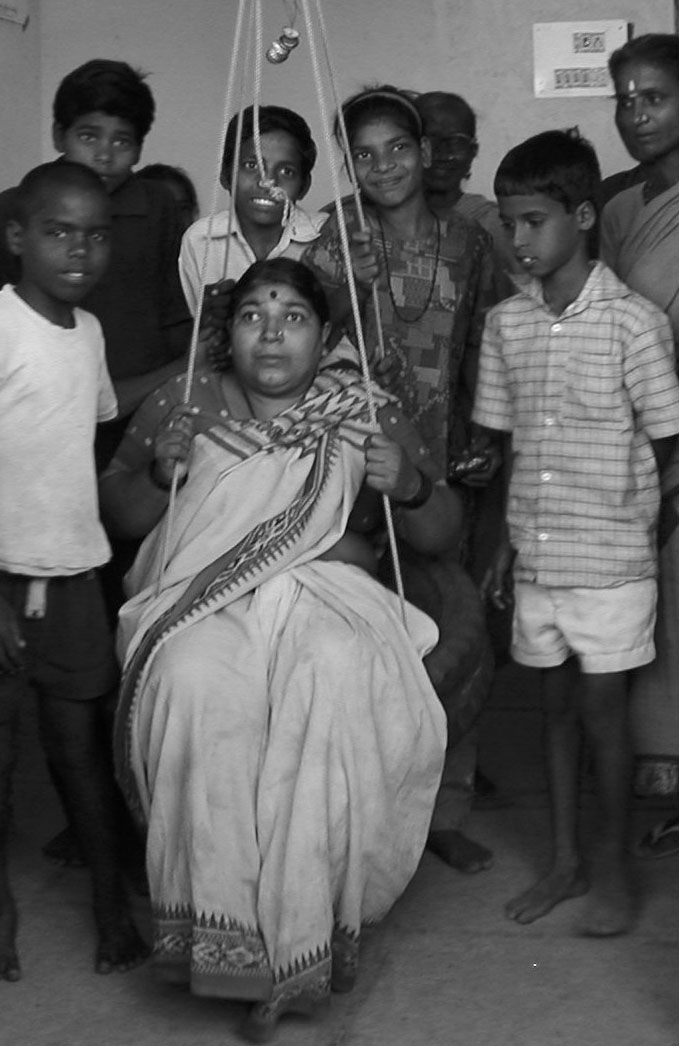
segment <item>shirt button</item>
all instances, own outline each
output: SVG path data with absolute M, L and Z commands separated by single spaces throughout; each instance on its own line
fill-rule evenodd
M 540 475 L 540 479 L 544 482 L 549 482 L 552 478 L 552 473 L 549 471 L 543 471 Z
M 538 540 L 542 542 L 543 542 L 547 541 L 549 536 L 548 533 L 544 532 L 540 532 L 538 535 Z
M 560 323 L 554 323 L 551 328 L 552 332 L 555 333 L 559 333 L 562 329 L 562 324 Z
M 550 427 L 556 424 L 556 420 L 554 416 L 550 415 L 546 415 L 544 419 L 544 425 Z

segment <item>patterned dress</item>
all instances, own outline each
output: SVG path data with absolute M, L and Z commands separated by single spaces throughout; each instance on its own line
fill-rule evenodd
M 461 449 L 466 441 L 466 424 L 470 415 L 485 311 L 495 302 L 491 240 L 483 228 L 454 213 L 441 220 L 433 236 L 420 240 L 393 240 L 381 235 L 379 219 L 368 207 L 365 212 L 382 262 L 378 288 L 386 358 L 398 360 L 397 383 L 389 388 L 399 397 L 405 413 L 415 424 L 440 467 L 445 468 L 449 454 Z M 332 215 L 303 257 L 329 292 L 347 284 L 336 214 Z M 372 297 L 365 304 L 363 322 L 367 351 L 374 357 L 379 346 Z M 359 227 L 354 205 L 350 201 L 344 210 L 348 233 Z M 356 334 L 348 328 L 350 338 Z

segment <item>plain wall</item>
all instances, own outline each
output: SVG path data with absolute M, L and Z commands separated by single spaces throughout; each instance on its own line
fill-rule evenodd
M 490 195 L 494 170 L 507 149 L 532 133 L 552 127 L 577 126 L 597 146 L 604 174 L 632 165 L 614 132 L 612 100 L 597 98 L 534 99 L 533 90 L 532 24 L 545 21 L 621 19 L 635 23 L 636 33 L 674 30 L 673 0 L 521 0 L 324 0 L 323 9 L 341 97 L 369 83 L 384 81 L 419 90 L 445 89 L 464 94 L 478 114 L 480 150 L 468 188 Z M 44 0 L 41 13 L 42 127 L 43 158 L 50 159 L 50 105 L 57 83 L 71 68 L 93 57 L 120 58 L 146 70 L 159 107 L 141 162 L 161 161 L 179 164 L 195 178 L 203 213 L 211 209 L 222 129 L 224 101 L 238 2 L 233 0 Z M 301 45 L 283 66 L 262 65 L 262 101 L 287 105 L 301 112 L 310 122 L 322 153 L 308 202 L 319 206 L 331 197 L 330 180 L 302 10 L 296 23 L 304 38 Z M 267 0 L 262 6 L 266 46 L 289 20 L 290 0 Z M 244 100 L 252 101 L 253 50 L 247 47 L 248 77 Z
M 2 73 L 3 99 L 0 108 L 0 188 L 16 183 L 26 171 L 40 162 L 42 153 L 40 137 L 42 94 L 40 78 L 41 62 L 40 58 L 41 40 L 38 0 L 31 0 L 28 6 L 29 20 L 26 27 L 0 19 L 0 69 Z

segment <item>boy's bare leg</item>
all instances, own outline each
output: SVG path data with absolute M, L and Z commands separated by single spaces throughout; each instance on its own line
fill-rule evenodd
M 16 946 L 17 920 L 16 905 L 10 888 L 7 867 L 7 851 L 11 805 L 11 783 L 17 750 L 19 693 L 15 681 L 5 675 L 0 681 L 0 979 L 15 981 L 21 977 L 21 971 Z
M 577 839 L 577 801 L 580 740 L 576 691 L 579 685 L 578 665 L 571 659 L 558 667 L 542 670 L 542 693 L 544 724 L 544 748 L 546 758 L 551 814 L 552 861 L 549 871 L 532 886 L 507 904 L 505 910 L 507 916 L 522 924 L 527 924 L 545 915 L 561 902 L 588 892 L 588 882 L 582 866 Z
M 100 974 L 131 969 L 147 957 L 149 949 L 138 933 L 130 915 L 122 880 L 116 790 L 101 720 L 102 710 L 98 701 L 73 701 L 59 700 L 39 694 L 41 737 L 46 753 L 61 781 L 61 792 L 67 804 L 67 811 L 89 865 L 92 877 L 94 912 L 98 936 L 95 968 Z
M 627 857 L 627 845 L 631 771 L 631 756 L 628 726 L 627 674 L 622 672 L 590 674 L 584 676 L 580 711 L 586 738 L 594 756 L 596 785 L 599 805 L 598 845 L 593 867 L 592 889 L 580 931 L 592 936 L 608 936 L 629 932 L 634 922 L 634 902 Z

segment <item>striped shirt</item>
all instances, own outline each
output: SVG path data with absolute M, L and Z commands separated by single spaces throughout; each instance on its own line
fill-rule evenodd
M 517 552 L 515 577 L 552 586 L 606 587 L 656 575 L 655 534 L 660 494 L 652 441 L 679 433 L 679 385 L 676 378 L 672 336 L 668 321 L 658 308 L 628 288 L 602 263 L 595 264 L 579 296 L 557 317 L 545 304 L 539 280 L 528 279 L 516 295 L 490 310 L 484 333 L 473 419 L 484 427 L 512 433 L 513 462 L 507 514 L 511 541 Z

